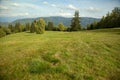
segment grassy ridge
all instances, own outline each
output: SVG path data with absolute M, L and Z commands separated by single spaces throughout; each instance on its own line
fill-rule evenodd
M 0 38 L 0 80 L 116 80 L 120 79 L 119 74 L 120 76 L 120 30 L 119 28 L 117 29 L 110 29 L 94 30 L 90 31 L 72 32 L 53 32 L 51 31 L 47 32 L 46 30 L 45 34 L 41 35 L 33 34 L 26 32 L 13 34 L 2 38 Z

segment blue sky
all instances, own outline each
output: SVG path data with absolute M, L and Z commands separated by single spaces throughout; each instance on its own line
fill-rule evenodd
M 120 0 L 0 0 L 0 17 L 5 18 L 7 17 L 12 18 L 29 18 L 40 17 L 55 16 L 72 17 L 74 14 L 75 10 L 79 10 L 80 16 L 83 17 L 89 17 L 100 18 L 104 15 L 109 12 L 115 7 L 120 7 Z

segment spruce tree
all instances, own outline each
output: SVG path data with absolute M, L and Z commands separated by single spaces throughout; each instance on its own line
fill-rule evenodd
M 111 13 L 108 12 L 105 17 L 103 16 L 101 20 L 99 20 L 101 21 L 97 23 L 97 26 L 96 24 L 97 29 L 100 28 L 109 28 L 120 27 L 120 8 L 117 7 L 113 9 Z
M 77 31 L 81 30 L 80 20 L 79 15 L 79 11 L 75 11 L 75 14 L 72 20 L 71 21 L 71 31 Z
M 30 29 L 30 23 L 26 23 L 25 27 L 25 31 L 31 30 Z
M 15 32 L 22 32 L 22 27 L 20 23 L 19 22 L 15 24 Z
M 36 32 L 35 31 L 35 21 L 31 24 L 30 31 L 32 33 Z

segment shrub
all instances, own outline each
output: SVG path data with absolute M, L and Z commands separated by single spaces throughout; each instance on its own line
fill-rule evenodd
M 36 19 L 32 24 L 30 28 L 30 32 L 32 33 L 36 32 L 38 34 L 43 34 L 45 30 L 45 24 L 46 26 L 44 19 L 41 19 L 37 21 Z
M 6 35 L 6 34 L 2 28 L 0 30 L 0 38 Z
M 37 27 L 36 29 L 36 33 L 39 34 L 43 34 L 44 32 L 44 31 L 41 27 Z
M 6 35 L 11 34 L 11 30 L 8 28 L 3 28 L 3 29 L 6 34 Z
M 58 26 L 58 30 L 60 31 L 64 31 L 66 29 L 64 25 L 62 24 L 64 23 L 60 23 Z
M 45 30 L 45 26 L 46 24 L 44 20 L 44 19 L 41 18 L 41 19 L 37 21 L 37 25 L 38 25 L 36 29 L 37 29 L 36 33 L 39 34 L 43 34 Z

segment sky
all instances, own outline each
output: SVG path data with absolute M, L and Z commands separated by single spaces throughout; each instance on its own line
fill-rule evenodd
M 107 13 L 112 11 L 114 8 L 115 7 L 120 7 L 120 0 L 0 0 L 0 17 L 3 21 L 5 17 L 6 18 L 16 19 L 23 18 L 28 18 L 43 17 L 56 16 L 69 17 L 73 17 L 75 10 L 79 10 L 80 17 L 88 17 L 101 18 L 101 17 L 106 15 Z

